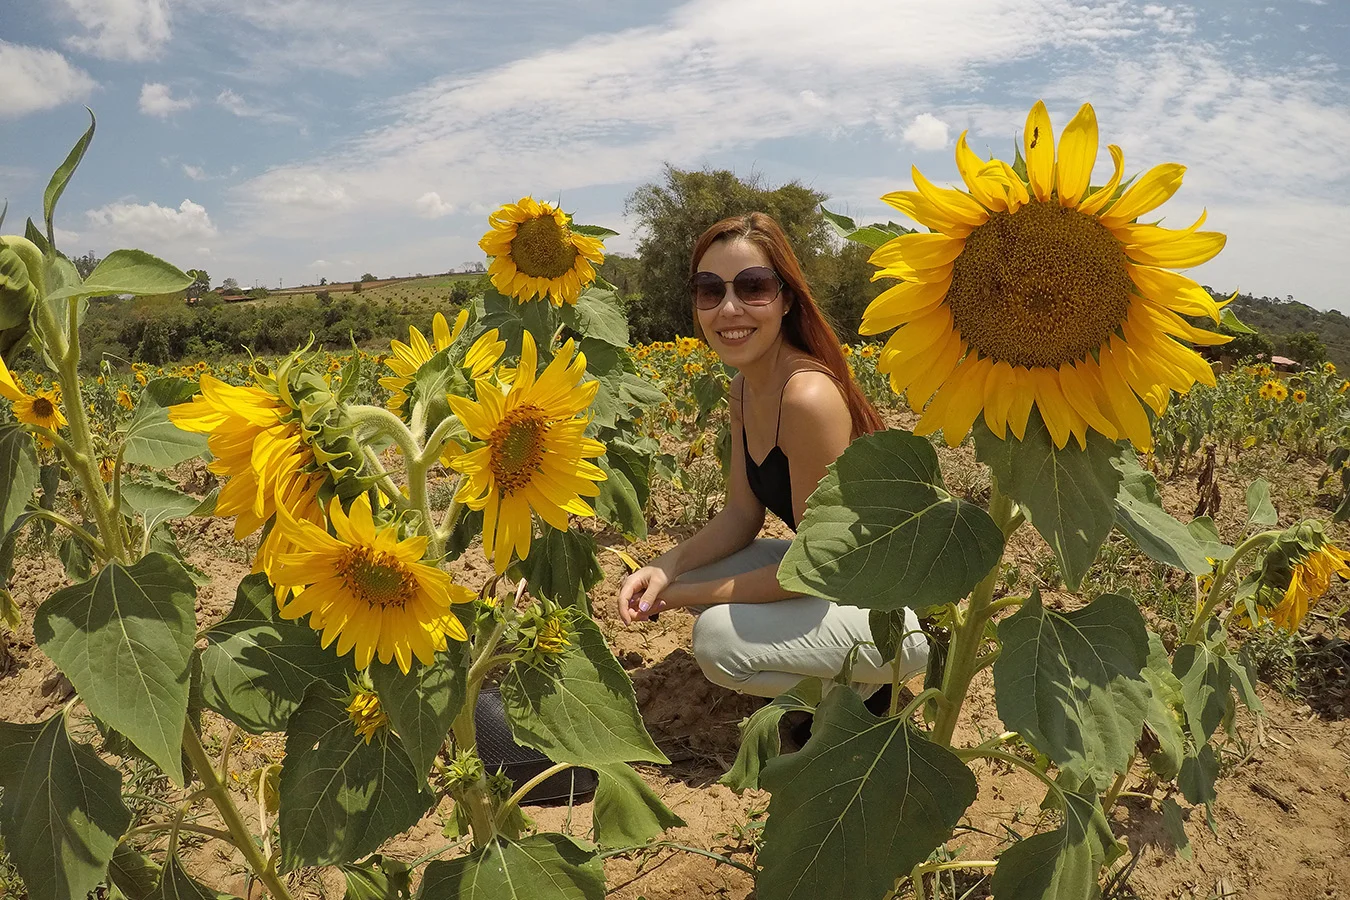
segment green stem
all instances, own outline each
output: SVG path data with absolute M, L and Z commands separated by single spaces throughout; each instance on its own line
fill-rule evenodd
M 99 559 L 106 558 L 106 551 L 102 543 L 96 537 L 61 514 L 41 508 L 36 508 L 28 511 L 32 516 L 50 521 L 69 530 L 76 537 L 85 542 Z
M 971 682 L 978 669 L 979 653 L 985 642 L 985 624 L 992 614 L 991 603 L 993 592 L 999 580 L 1002 558 L 1000 553 L 1000 558 L 973 590 L 963 615 L 957 616 L 942 681 L 942 692 L 948 702 L 940 707 L 931 736 L 932 740 L 942 746 L 950 746 L 959 715 Z M 992 482 L 989 514 L 1007 540 L 1018 523 L 1013 500 L 1001 492 L 996 479 Z
M 1123 789 L 1138 754 L 1132 753 L 1124 770 L 1118 774 L 1112 785 L 1102 799 L 1101 804 L 1104 812 L 1109 813 L 1115 804 Z
M 556 763 L 534 776 L 514 791 L 510 798 L 499 808 L 496 818 L 496 826 L 499 827 L 504 823 L 512 809 L 519 805 L 526 795 L 549 778 L 572 767 L 571 763 Z
M 464 749 L 476 747 L 476 728 L 474 714 L 483 679 L 495 661 L 494 652 L 507 627 L 505 613 L 496 623 L 492 631 L 483 641 L 481 647 L 474 647 L 476 656 L 467 674 L 465 701 L 451 726 L 457 748 Z
M 188 723 L 184 728 L 183 747 L 198 777 L 203 783 L 206 794 L 212 801 L 225 824 L 234 844 L 244 856 L 249 866 L 271 894 L 275 900 L 293 900 L 292 896 L 276 870 L 261 853 L 231 796 L 225 783 L 221 780 L 192 725 Z
M 364 456 L 367 464 L 371 469 L 377 479 L 376 483 L 383 493 L 390 498 L 391 503 L 398 509 L 403 510 L 408 508 L 408 502 L 373 450 L 367 446 L 364 450 Z
M 752 867 L 739 862 L 723 855 L 707 850 L 669 841 L 656 841 L 650 843 L 603 851 L 598 854 L 601 859 L 606 859 L 641 850 L 648 850 L 665 848 L 678 850 L 703 856 L 734 868 L 753 876 L 758 876 L 759 871 Z
M 175 828 L 180 831 L 204 835 L 234 845 L 234 838 L 229 832 L 179 821 L 170 821 L 145 824 L 131 829 L 122 836 L 121 841 L 140 835 L 169 831 Z
M 1266 547 L 1276 539 L 1282 532 L 1278 530 L 1270 530 L 1253 535 L 1238 545 L 1232 556 L 1218 564 L 1205 603 L 1198 612 L 1182 643 L 1194 644 L 1204 638 L 1205 624 L 1223 599 L 1223 589 L 1226 585 L 1228 578 L 1235 570 L 1238 562 L 1248 555 Z
M 1045 773 L 1031 763 L 1013 754 L 993 749 L 985 749 L 983 746 L 969 749 L 951 748 L 953 752 L 963 761 L 979 758 L 996 759 L 1025 770 L 1036 776 L 1040 780 L 1064 802 L 1064 791 L 1058 784 Z

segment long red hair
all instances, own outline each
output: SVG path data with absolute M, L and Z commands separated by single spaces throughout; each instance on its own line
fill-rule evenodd
M 852 422 L 852 430 L 855 437 L 886 428 L 879 414 L 853 379 L 836 334 L 814 301 L 798 260 L 780 226 L 771 216 L 761 212 L 726 218 L 712 225 L 696 242 L 692 256 L 690 274 L 694 275 L 703 256 L 711 246 L 722 241 L 744 240 L 760 247 L 783 282 L 788 308 L 783 320 L 783 333 L 790 344 L 821 362 L 834 376 L 843 389 Z M 694 329 L 699 338 L 706 341 L 695 310 L 693 315 Z

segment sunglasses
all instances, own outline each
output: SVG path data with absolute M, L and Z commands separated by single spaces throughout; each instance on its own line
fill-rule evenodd
M 765 266 L 753 266 L 742 270 L 729 282 L 710 272 L 698 272 L 691 277 L 689 283 L 692 298 L 696 307 L 707 310 L 716 308 L 722 304 L 726 295 L 726 284 L 734 286 L 735 295 L 742 304 L 750 306 L 760 306 L 769 304 L 778 297 L 784 285 L 781 279 L 773 269 Z

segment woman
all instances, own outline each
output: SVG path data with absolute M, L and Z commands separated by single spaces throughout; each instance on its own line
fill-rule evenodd
M 695 245 L 690 283 L 697 332 L 727 365 L 739 370 L 730 387 L 732 452 L 725 507 L 695 535 L 627 577 L 619 590 L 619 614 L 624 623 L 643 621 L 664 610 L 684 607 L 700 613 L 693 632 L 693 652 L 706 676 L 715 683 L 740 692 L 774 698 L 807 677 L 834 678 L 855 646 L 859 650 L 852 672 L 855 688 L 865 696 L 892 680 L 891 666 L 873 646 L 867 610 L 783 590 L 776 573 L 790 542 L 757 538 L 768 508 L 795 530 L 802 518 L 808 496 L 852 439 L 885 426 L 851 377 L 836 336 L 813 301 L 798 262 L 777 222 L 761 212 L 719 221 Z M 928 649 L 913 612 L 906 611 L 907 632 L 901 659 L 902 681 L 925 667 Z

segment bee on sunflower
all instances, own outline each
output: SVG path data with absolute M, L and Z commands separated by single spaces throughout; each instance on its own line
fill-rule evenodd
M 572 226 L 571 217 L 557 207 L 525 196 L 517 203 L 504 205 L 489 217 L 490 229 L 479 242 L 480 247 L 492 260 L 487 271 L 495 289 L 523 303 L 538 297 L 547 297 L 555 307 L 576 303 L 582 289 L 596 279 L 596 267 L 604 261 L 603 246 L 601 240 L 578 233 Z
M 1114 173 L 1106 185 L 1093 189 L 1088 182 L 1098 154 L 1098 123 L 1092 106 L 1084 103 L 1056 142 L 1046 105 L 1035 103 L 1024 129 L 1025 166 L 979 159 L 961 134 L 954 156 L 967 190 L 938 188 L 913 169 L 916 190 L 891 193 L 882 199 L 932 231 L 901 235 L 877 249 L 870 260 L 881 269 L 873 276 L 901 279 L 867 306 L 860 332 L 869 335 L 897 329 L 882 349 L 879 369 L 922 416 L 914 432 L 927 435 L 942 430 L 949 445 L 960 444 L 980 414 L 994 435 L 1022 438 L 1032 406 L 1038 408 L 1056 446 L 1062 448 L 1071 435 L 1084 447 L 1089 429 L 1113 439 L 1127 438 L 1143 452 L 1153 447 L 1146 406 L 1161 416 L 1173 391 L 1185 393 L 1194 383 L 1216 384 L 1210 365 L 1186 344 L 1222 344 L 1231 338 L 1192 326 L 1183 316 L 1205 316 L 1218 323 L 1221 304 L 1196 282 L 1174 271 L 1213 259 L 1226 243 L 1224 234 L 1199 230 L 1205 215 L 1188 228 L 1175 230 L 1136 221 L 1168 200 L 1180 186 L 1185 167 L 1170 163 L 1155 166 L 1117 197 L 1124 170 L 1123 151 L 1111 144 Z

